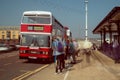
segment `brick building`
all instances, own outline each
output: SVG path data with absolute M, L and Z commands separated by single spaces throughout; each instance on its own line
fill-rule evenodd
M 0 26 L 0 43 L 5 43 L 14 44 L 18 44 L 19 42 L 19 31 L 20 33 L 19 28 L 18 26 Z

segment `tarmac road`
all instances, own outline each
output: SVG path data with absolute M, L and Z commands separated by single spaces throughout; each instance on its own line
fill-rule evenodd
M 39 62 L 29 62 L 26 60 L 20 60 L 18 56 L 18 51 L 11 51 L 13 52 L 3 53 L 0 55 L 0 80 L 12 80 L 17 79 L 15 78 L 21 75 L 26 73 L 31 72 L 39 68 L 45 66 L 43 65 L 47 65 Z

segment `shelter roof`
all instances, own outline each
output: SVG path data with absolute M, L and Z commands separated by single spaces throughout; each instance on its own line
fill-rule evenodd
M 96 27 L 93 31 L 93 34 L 99 34 L 104 28 L 107 33 L 109 31 L 109 27 L 111 27 L 111 31 L 113 32 L 117 32 L 117 25 L 115 24 L 116 22 L 120 23 L 120 6 L 116 6 L 118 7 L 114 7 L 108 14 Z

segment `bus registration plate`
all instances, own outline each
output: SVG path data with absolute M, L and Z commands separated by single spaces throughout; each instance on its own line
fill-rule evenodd
M 37 59 L 37 57 L 33 57 L 29 56 L 30 59 Z

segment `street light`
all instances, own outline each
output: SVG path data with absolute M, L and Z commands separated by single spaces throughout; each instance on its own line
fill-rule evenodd
M 88 9 L 87 8 L 88 0 L 85 0 L 85 15 L 86 13 L 85 18 L 85 41 L 83 46 L 85 50 L 86 49 L 87 52 L 89 52 L 91 47 L 92 47 L 92 43 L 89 41 L 88 40 Z
M 85 39 L 87 42 L 88 38 L 88 11 L 87 6 L 88 2 L 89 1 L 85 0 L 85 15 L 86 13 L 85 18 Z

